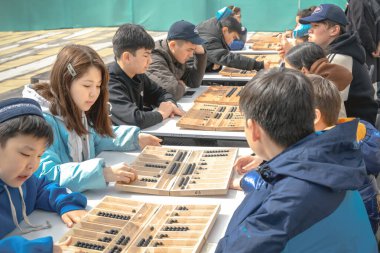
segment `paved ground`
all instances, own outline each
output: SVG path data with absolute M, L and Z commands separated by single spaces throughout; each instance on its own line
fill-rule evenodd
M 74 43 L 86 45 L 93 47 L 105 61 L 113 58 L 112 45 L 111 41 L 117 27 L 103 28 L 91 28 L 69 29 L 51 30 L 18 32 L 0 32 L 0 100 L 5 98 L 19 96 L 23 86 L 29 83 L 31 77 L 49 70 L 54 62 L 57 54 L 64 45 Z M 167 34 L 163 32 L 148 32 L 156 39 L 163 38 Z

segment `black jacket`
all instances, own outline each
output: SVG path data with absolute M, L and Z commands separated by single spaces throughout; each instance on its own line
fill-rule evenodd
M 204 45 L 207 51 L 207 64 L 206 71 L 212 71 L 213 64 L 215 64 L 246 70 L 261 70 L 264 66 L 263 62 L 259 61 L 255 61 L 254 59 L 244 56 L 240 54 L 232 53 L 224 40 L 222 33 L 222 28 L 220 22 L 218 22 L 216 18 L 212 18 L 199 24 L 197 27 L 200 36 L 206 41 Z
M 378 106 L 374 99 L 374 90 L 369 77 L 367 65 L 365 63 L 365 53 L 364 49 L 360 44 L 357 35 L 354 33 L 346 33 L 341 35 L 330 44 L 328 49 L 329 53 L 329 59 L 333 61 L 334 56 L 337 54 L 345 55 L 352 58 L 353 62 L 351 71 L 352 73 L 353 79 L 350 86 L 347 101 L 344 102 L 346 111 L 348 117 L 356 117 L 364 120 L 374 125 L 376 120 L 377 110 Z
M 154 107 L 158 107 L 161 102 L 168 101 L 175 103 L 172 95 L 167 92 L 144 74 L 138 74 L 132 79 L 124 72 L 116 62 L 113 62 L 109 68 L 110 77 L 109 84 L 109 100 L 112 106 L 111 113 L 111 118 L 114 125 L 134 125 L 143 129 L 159 123 L 163 120 L 162 115 L 156 111 L 151 111 Z
M 367 65 L 374 65 L 374 72 L 372 82 L 380 81 L 380 68 L 379 59 L 372 57 L 372 52 L 375 52 L 378 44 L 380 40 L 380 0 L 350 0 L 346 10 L 347 17 L 349 22 L 346 28 L 350 31 L 357 31 L 362 44 L 366 52 L 366 59 Z

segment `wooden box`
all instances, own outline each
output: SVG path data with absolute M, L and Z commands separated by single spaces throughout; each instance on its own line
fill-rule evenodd
M 219 131 L 244 131 L 245 121 L 244 117 L 241 113 L 238 106 L 221 105 L 204 103 L 195 103 L 191 109 L 177 122 L 177 126 L 183 128 L 200 130 Z
M 233 170 L 233 165 L 237 155 L 238 150 L 235 148 L 215 148 L 204 150 L 179 149 L 153 146 L 147 146 L 130 166 L 137 170 L 138 178 L 135 182 L 128 184 L 121 182 L 117 182 L 115 186 L 118 190 L 131 192 L 161 195 L 184 196 L 207 195 L 224 195 L 228 192 L 229 183 Z
M 163 253 L 195 253 L 200 252 L 214 224 L 220 209 L 220 205 L 164 205 L 135 201 L 117 197 L 105 196 L 102 201 L 84 216 L 82 220 L 72 228 L 61 238 L 60 242 L 65 241 L 70 235 L 72 239 L 69 249 L 89 253 L 106 253 L 110 252 L 137 253 L 146 253 L 150 252 Z
M 194 102 L 199 103 L 207 103 L 216 104 L 229 105 L 233 105 L 237 106 L 239 102 L 240 94 L 243 87 L 239 86 L 210 86 L 208 89 L 197 98 L 196 98 Z

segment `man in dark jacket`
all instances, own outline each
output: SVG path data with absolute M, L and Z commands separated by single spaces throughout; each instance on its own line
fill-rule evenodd
M 152 52 L 152 62 L 147 71 L 147 75 L 158 84 L 174 96 L 176 100 L 180 99 L 184 94 L 187 87 L 196 88 L 200 86 L 205 72 L 206 63 L 207 59 L 205 51 L 202 45 L 203 41 L 200 37 L 194 25 L 186 21 L 182 20 L 174 23 L 170 28 L 168 32 L 167 40 L 160 40 L 155 43 L 155 48 Z M 187 61 L 194 56 L 194 58 L 192 62 L 187 65 Z
M 111 117 L 113 124 L 118 125 L 126 124 L 129 125 L 135 125 L 141 128 L 146 128 L 156 124 L 167 118 L 176 115 L 182 115 L 183 113 L 176 105 L 175 101 L 172 95 L 148 78 L 144 73 L 151 62 L 151 51 L 154 47 L 154 42 L 151 36 L 141 26 L 132 24 L 126 24 L 119 27 L 113 38 L 113 48 L 116 60 L 109 68 L 110 75 L 109 86 L 110 102 L 112 106 L 111 111 Z M 152 111 L 153 107 L 157 107 L 157 110 Z
M 349 0 L 346 10 L 346 14 L 348 19 L 348 23 L 347 28 L 350 31 L 357 31 L 361 42 L 366 52 L 366 62 L 368 66 L 374 65 L 373 66 L 372 83 L 378 83 L 379 86 L 380 79 L 380 59 L 379 61 L 380 53 L 380 0 Z M 380 95 L 380 91 L 379 87 L 376 87 L 378 100 L 379 102 Z
M 242 30 L 241 24 L 234 17 L 230 16 L 219 21 L 215 18 L 212 18 L 201 23 L 197 26 L 201 38 L 205 40 L 205 46 L 207 53 L 207 65 L 206 70 L 207 72 L 214 71 L 219 71 L 224 66 L 247 70 L 259 70 L 265 68 L 269 68 L 269 63 L 258 61 L 240 54 L 232 53 L 228 45 L 232 43 L 236 39 L 238 39 Z
M 365 53 L 364 49 L 361 45 L 355 33 L 345 33 L 345 27 L 348 23 L 345 14 L 341 8 L 332 4 L 320 4 L 311 15 L 300 19 L 300 24 L 311 24 L 312 28 L 309 31 L 309 41 L 317 44 L 328 51 L 328 58 L 331 63 L 342 65 L 352 72 L 353 79 L 351 83 L 346 89 L 340 92 L 345 105 L 346 113 L 348 117 L 356 117 L 369 122 L 373 125 L 375 124 L 378 106 L 374 98 L 374 90 L 369 75 L 367 66 L 365 63 Z
M 249 145 L 255 153 L 266 161 L 253 171 L 257 175 L 253 180 L 265 180 L 265 184 L 255 183 L 255 189 L 249 192 L 232 216 L 225 235 L 218 243 L 215 253 L 288 252 L 296 253 L 307 252 L 364 252 L 373 253 L 378 252 L 376 243 L 363 202 L 357 190 L 363 183 L 366 177 L 365 165 L 362 158 L 360 149 L 355 145 L 358 120 L 341 124 L 326 132 L 314 132 L 314 119 L 315 113 L 313 88 L 309 79 L 298 71 L 287 69 L 272 69 L 265 73 L 260 73 L 247 84 L 241 93 L 240 106 L 246 119 L 245 132 Z

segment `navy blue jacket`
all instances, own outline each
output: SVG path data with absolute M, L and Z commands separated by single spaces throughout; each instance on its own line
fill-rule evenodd
M 216 252 L 261 252 L 377 252 L 377 246 L 362 199 L 356 189 L 362 185 L 366 177 L 366 172 L 359 145 L 356 141 L 357 120 L 339 125 L 321 135 L 314 133 L 301 140 L 261 166 L 258 170 L 267 184 L 258 190 L 248 193 L 245 198 L 232 217 L 225 235 L 219 242 Z

